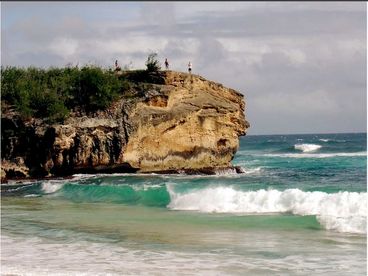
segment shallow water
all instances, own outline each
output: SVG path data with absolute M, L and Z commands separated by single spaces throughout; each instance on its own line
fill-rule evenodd
M 214 176 L 158 175 L 77 175 L 72 179 L 34 182 L 29 185 L 10 184 L 2 187 L 1 258 L 1 274 L 38 275 L 102 275 L 135 274 L 150 275 L 154 274 L 211 275 L 348 275 L 366 275 L 366 134 L 330 135 L 249 136 L 241 138 L 241 145 L 233 163 L 242 166 L 245 174 L 237 175 L 230 170 Z

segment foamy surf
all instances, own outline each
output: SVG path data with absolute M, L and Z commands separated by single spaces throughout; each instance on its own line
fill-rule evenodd
M 229 169 L 225 169 L 216 171 L 216 176 L 239 176 L 239 174 L 235 168 L 227 168 Z M 239 165 L 239 170 L 241 174 L 253 174 L 258 173 L 261 171 L 261 167 L 252 168 L 248 168 L 240 166 Z
M 44 193 L 49 194 L 55 193 L 57 191 L 61 189 L 64 185 L 64 183 L 57 182 L 53 181 L 46 181 L 41 184 L 41 188 Z
M 290 213 L 303 216 L 308 215 L 316 215 L 319 222 L 325 229 L 341 232 L 356 233 L 362 234 L 366 233 L 367 209 L 367 202 L 366 193 L 346 192 L 341 192 L 332 194 L 328 194 L 324 192 L 305 192 L 298 189 L 289 189 L 284 191 L 272 190 L 244 191 L 238 191 L 231 187 L 221 187 L 207 188 L 186 193 L 179 193 L 175 192 L 172 186 L 168 184 L 168 189 L 171 199 L 170 203 L 167 207 L 173 210 L 186 210 L 203 212 L 228 213 L 242 213 L 246 214 L 257 213 Z
M 320 140 L 319 138 L 319 141 L 326 142 L 331 142 L 340 143 L 344 143 L 347 141 L 345 140 L 341 140 L 329 139 L 325 139 L 321 138 Z
M 146 191 L 156 189 L 160 189 L 164 186 L 160 184 L 144 184 L 142 185 L 133 185 L 131 186 L 133 190 L 138 191 Z
M 241 173 L 244 174 L 256 174 L 261 172 L 262 168 L 263 167 L 250 168 L 240 167 L 241 169 Z
M 313 144 L 295 144 L 294 147 L 297 150 L 301 150 L 303 152 L 311 152 L 316 151 L 322 147 L 321 145 Z

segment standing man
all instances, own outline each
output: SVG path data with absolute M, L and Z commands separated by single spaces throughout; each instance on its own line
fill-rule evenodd
M 165 58 L 165 65 L 167 71 L 169 68 L 169 64 L 167 58 Z
M 192 69 L 192 64 L 189 60 L 188 67 L 188 72 L 191 73 Z
M 120 71 L 121 69 L 119 65 L 118 64 L 118 60 L 116 60 L 115 63 L 115 71 Z

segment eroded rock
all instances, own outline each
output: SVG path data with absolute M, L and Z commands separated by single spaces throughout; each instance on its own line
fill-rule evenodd
M 72 114 L 63 124 L 49 125 L 39 120 L 22 121 L 14 112 L 10 114 L 2 114 L 2 179 L 5 172 L 6 178 L 55 176 L 66 175 L 81 172 L 132 172 L 136 171 L 147 172 L 178 171 L 212 171 L 212 168 L 226 168 L 231 166 L 231 161 L 239 146 L 239 136 L 245 135 L 249 125 L 244 116 L 245 102 L 241 93 L 217 83 L 209 81 L 199 76 L 169 71 L 165 71 L 151 77 L 153 84 L 141 84 L 137 81 L 129 97 L 123 97 L 108 109 L 91 114 Z M 137 79 L 134 73 L 127 72 L 128 78 Z

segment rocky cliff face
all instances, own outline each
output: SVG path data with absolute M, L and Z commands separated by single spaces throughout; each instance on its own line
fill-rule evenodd
M 92 114 L 74 113 L 62 124 L 47 125 L 41 120 L 22 121 L 15 112 L 3 112 L 2 117 L 2 177 L 12 178 L 19 177 L 37 177 L 69 175 L 75 173 L 116 172 L 145 172 L 195 170 L 228 167 L 239 145 L 238 136 L 245 135 L 249 125 L 244 116 L 245 105 L 242 94 L 196 75 L 167 71 L 151 75 L 152 83 L 141 83 L 134 73 L 127 73 L 127 77 L 135 84 L 130 91 L 108 109 Z

